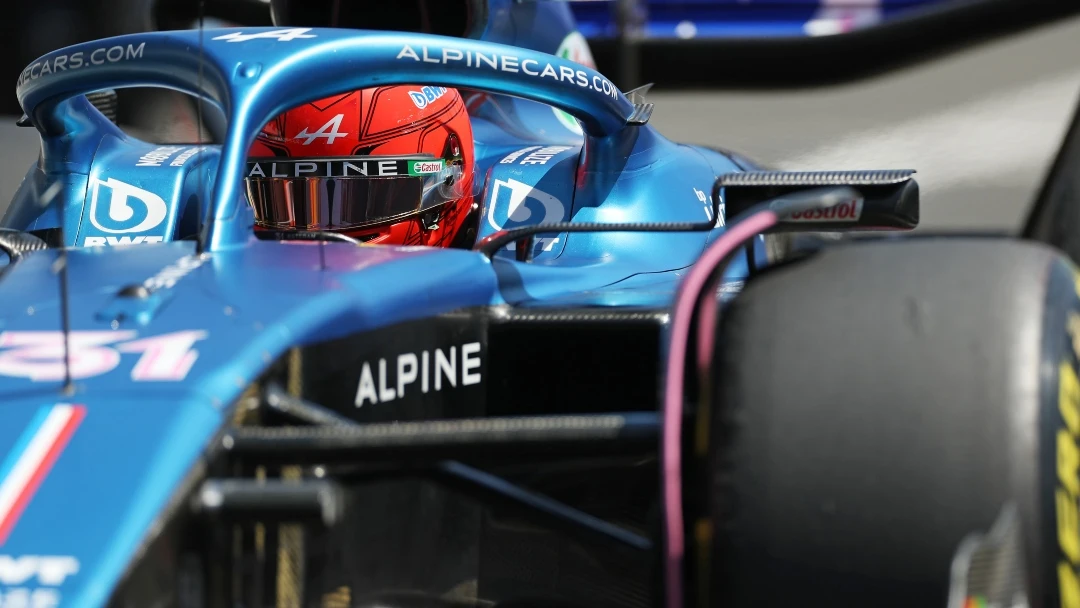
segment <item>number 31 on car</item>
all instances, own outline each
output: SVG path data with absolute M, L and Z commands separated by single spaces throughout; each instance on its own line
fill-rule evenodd
M 71 379 L 82 379 L 101 375 L 110 372 L 120 364 L 123 352 L 140 354 L 131 372 L 132 381 L 179 381 L 185 378 L 198 357 L 198 351 L 192 347 L 207 336 L 205 331 L 187 330 L 156 336 L 138 339 L 137 331 L 69 331 L 67 348 Z M 34 382 L 63 380 L 65 376 L 64 355 L 65 348 L 63 331 L 7 331 L 0 334 L 0 375 L 27 378 Z

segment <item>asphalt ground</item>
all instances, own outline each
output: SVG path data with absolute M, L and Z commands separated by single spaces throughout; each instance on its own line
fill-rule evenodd
M 773 167 L 792 170 L 914 168 L 922 189 L 922 229 L 1014 230 L 1020 225 L 1057 149 L 1080 96 L 1080 21 L 1077 17 L 1022 32 L 874 77 L 836 86 L 780 91 L 695 91 L 654 88 L 648 99 L 657 105 L 651 123 L 670 139 L 732 148 Z M 0 212 L 5 208 L 36 155 L 38 142 L 34 129 L 14 127 L 15 117 L 0 116 Z
M 649 100 L 657 104 L 651 122 L 672 139 L 732 148 L 760 161 L 786 170 L 818 170 L 915 168 L 922 193 L 922 229 L 959 229 L 1012 230 L 1018 228 L 1054 157 L 1080 97 L 1080 18 L 1073 18 L 942 56 L 931 61 L 842 86 L 784 91 L 669 92 L 654 88 Z

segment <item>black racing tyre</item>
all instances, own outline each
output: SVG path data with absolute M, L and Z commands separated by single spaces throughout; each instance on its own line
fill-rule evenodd
M 723 313 L 716 363 L 706 500 L 714 534 L 691 554 L 709 558 L 709 596 L 703 605 L 733 607 L 809 606 L 908 607 L 965 605 L 949 602 L 951 571 L 964 539 L 987 533 L 1007 510 L 1017 514 L 1020 544 L 1017 577 L 1030 596 L 1030 607 L 1080 606 L 1080 528 L 1078 524 L 1080 400 L 1075 344 L 1080 347 L 1080 306 L 1075 268 L 1056 250 L 1017 241 L 973 238 L 931 238 L 840 244 L 755 277 Z

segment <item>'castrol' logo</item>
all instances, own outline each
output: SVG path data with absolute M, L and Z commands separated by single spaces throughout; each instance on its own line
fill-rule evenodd
M 443 170 L 443 166 L 441 162 L 422 162 L 424 161 L 414 163 L 413 168 L 413 172 L 418 173 L 437 173 Z
M 860 219 L 863 207 L 863 198 L 855 198 L 824 209 L 819 208 L 792 213 L 784 219 L 790 222 L 855 222 Z

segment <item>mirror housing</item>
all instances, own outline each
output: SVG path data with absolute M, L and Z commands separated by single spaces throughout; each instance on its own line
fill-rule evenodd
M 714 192 L 724 204 L 726 217 L 736 217 L 755 205 L 772 200 L 774 206 L 782 206 L 790 198 L 802 198 L 814 191 L 833 189 L 847 193 L 851 197 L 828 207 L 786 213 L 770 232 L 836 232 L 886 230 L 912 230 L 919 224 L 919 188 L 912 176 L 915 170 L 885 170 L 881 171 L 844 171 L 798 172 L 762 171 L 725 174 L 719 177 L 714 186 Z

